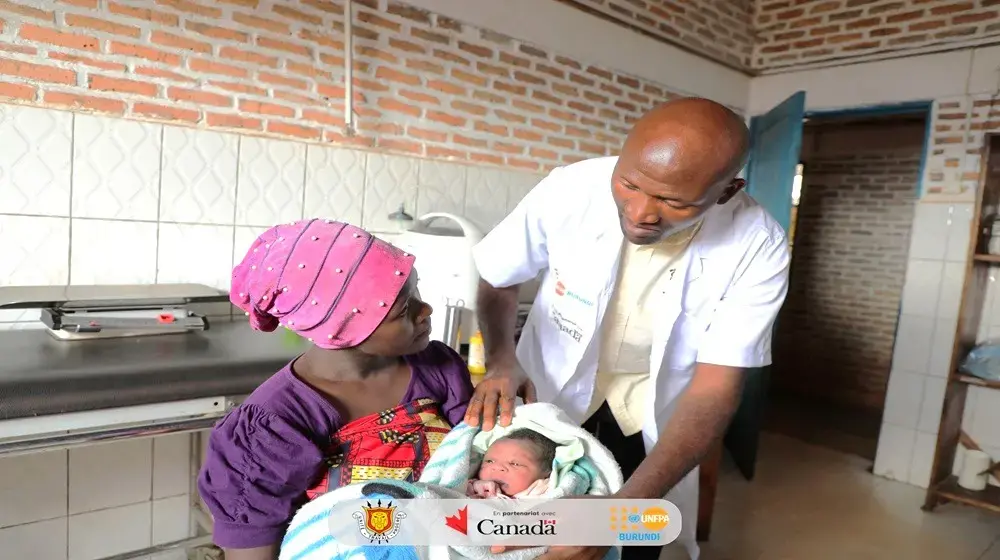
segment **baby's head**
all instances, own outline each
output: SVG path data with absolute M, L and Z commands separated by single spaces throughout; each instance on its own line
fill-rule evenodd
M 479 473 L 479 479 L 495 481 L 506 496 L 513 496 L 525 490 L 538 480 L 549 477 L 558 445 L 548 438 L 532 430 L 526 429 L 517 429 L 492 443 L 485 453 Z

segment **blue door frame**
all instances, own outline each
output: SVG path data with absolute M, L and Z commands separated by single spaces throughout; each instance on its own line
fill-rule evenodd
M 805 118 L 826 118 L 872 116 L 884 116 L 925 113 L 925 134 L 916 189 L 918 197 L 922 195 L 924 174 L 928 150 L 930 146 L 932 132 L 933 100 L 921 100 L 916 101 L 877 105 L 861 106 L 851 108 L 805 111 Z
M 748 480 L 753 480 L 755 472 L 758 439 L 770 382 L 770 367 L 752 369 L 749 373 L 740 404 L 724 438 L 725 444 L 738 468 Z M 925 134 L 918 179 L 916 186 L 918 198 L 922 193 L 922 186 L 927 153 L 930 144 L 933 101 L 915 101 L 903 103 L 857 107 L 845 109 L 802 111 L 803 119 L 816 118 L 875 116 L 883 116 L 924 113 L 926 117 Z M 797 109 L 792 106 L 798 95 L 806 96 L 800 92 L 765 114 L 756 116 L 751 121 L 751 138 L 755 138 L 754 125 L 760 125 L 761 117 L 778 117 L 783 105 L 790 114 Z M 755 176 L 752 157 L 744 171 L 748 182 Z M 787 215 L 773 216 L 787 228 L 791 212 Z M 765 202 L 784 207 L 772 198 L 774 193 L 764 193 Z M 785 132 L 785 141 L 796 133 L 790 130 Z M 748 191 L 751 196 L 755 195 L 753 186 L 748 185 Z M 801 128 L 798 132 L 800 141 Z

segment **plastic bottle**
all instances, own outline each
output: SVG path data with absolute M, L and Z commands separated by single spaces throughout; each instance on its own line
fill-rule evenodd
M 469 347 L 468 366 L 473 383 L 475 384 L 482 380 L 486 372 L 484 343 L 481 331 L 477 330 L 469 339 Z

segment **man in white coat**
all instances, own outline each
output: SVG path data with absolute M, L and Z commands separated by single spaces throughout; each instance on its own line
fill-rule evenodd
M 723 433 L 739 403 L 746 369 L 770 365 L 772 326 L 786 295 L 790 255 L 784 230 L 743 189 L 745 182 L 736 177 L 748 158 L 749 135 L 743 119 L 723 106 L 705 99 L 687 98 L 659 105 L 634 124 L 618 157 L 595 158 L 555 169 L 475 248 L 474 256 L 481 279 L 478 298 L 478 318 L 486 346 L 487 376 L 477 387 L 465 420 L 490 430 L 498 413 L 501 426 L 509 424 L 516 396 L 559 405 L 607 445 L 621 465 L 626 481 L 616 498 L 668 498 L 682 512 L 681 544 L 693 560 L 699 558 L 695 536 L 698 486 L 697 465 Z M 514 331 L 519 286 L 544 272 L 544 277 L 515 350 Z M 543 560 L 601 559 L 607 547 L 551 547 Z M 656 559 L 661 547 L 625 547 L 622 560 Z

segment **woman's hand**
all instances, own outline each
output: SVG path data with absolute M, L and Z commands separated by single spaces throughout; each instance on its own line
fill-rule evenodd
M 477 426 L 482 421 L 482 431 L 488 431 L 494 428 L 499 408 L 499 425 L 505 427 L 511 423 L 516 396 L 520 396 L 526 404 L 536 401 L 535 387 L 516 360 L 512 358 L 494 367 L 489 365 L 486 376 L 476 385 L 464 419 L 468 425 Z

